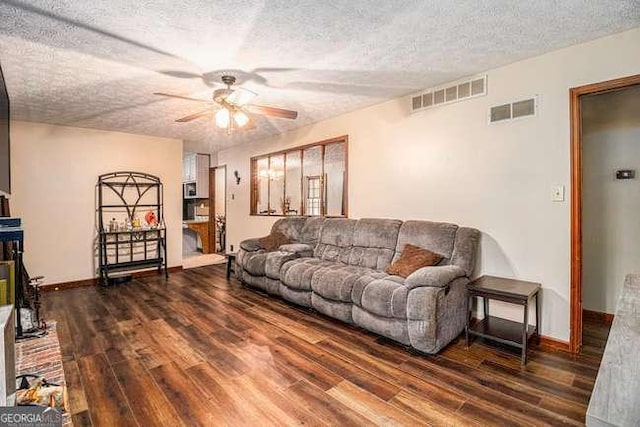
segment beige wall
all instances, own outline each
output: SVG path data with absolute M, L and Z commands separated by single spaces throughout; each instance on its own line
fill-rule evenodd
M 249 217 L 250 166 L 248 157 L 346 134 L 349 134 L 349 211 L 351 218 L 384 217 L 445 221 L 475 227 L 483 231 L 478 272 L 538 281 L 543 284 L 542 334 L 564 340 L 569 340 L 570 274 L 570 202 L 551 202 L 553 185 L 566 185 L 566 195 L 570 194 L 569 121 L 568 88 L 595 82 L 640 73 L 640 28 L 488 71 L 488 96 L 412 114 L 408 112 L 409 100 L 405 97 L 324 121 L 275 138 L 222 151 L 218 155 L 218 163 L 227 165 L 229 174 L 237 169 L 243 178 L 240 187 L 229 179 L 228 218 L 228 244 L 236 248 L 241 240 L 267 233 L 274 218 Z M 487 124 L 488 106 L 521 99 L 538 94 L 540 109 L 537 117 L 491 125 Z M 511 307 L 499 306 L 496 313 L 515 318 L 520 313 Z
M 144 172 L 159 176 L 164 185 L 165 221 L 168 228 L 168 250 L 169 266 L 181 265 L 181 219 L 182 141 L 178 140 L 113 132 L 12 121 L 11 131 L 12 143 L 12 175 L 13 183 L 11 200 L 13 216 L 22 217 L 25 231 L 25 263 L 31 274 L 46 276 L 46 284 L 93 278 L 96 266 L 93 255 L 93 249 L 95 234 L 95 185 L 99 174 L 115 171 L 130 170 Z
M 219 168 L 215 170 L 215 207 L 216 215 L 226 215 L 226 208 L 225 204 L 226 200 L 226 180 L 227 178 L 225 174 L 226 168 Z
M 583 117 L 583 305 L 585 309 L 614 314 L 626 274 L 640 272 L 640 176 L 632 180 L 615 180 L 615 171 L 619 169 L 633 169 L 640 175 L 640 87 L 586 98 L 582 102 Z M 632 96 L 635 101 L 625 102 Z

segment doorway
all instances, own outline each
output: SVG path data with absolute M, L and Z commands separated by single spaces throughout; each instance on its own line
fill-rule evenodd
M 211 167 L 209 173 L 210 188 L 209 199 L 209 204 L 211 213 L 209 219 L 209 238 L 211 246 L 215 253 L 223 255 L 226 253 L 226 220 L 227 216 L 226 201 L 226 165 Z
M 615 290 L 599 289 L 590 289 L 586 292 L 585 286 L 605 286 L 605 282 L 614 282 L 618 280 L 614 274 L 602 273 L 594 273 L 599 267 L 593 264 L 599 259 L 596 254 L 600 249 L 601 257 L 610 255 L 602 252 L 602 241 L 596 237 L 596 224 L 601 224 L 605 217 L 597 196 L 605 187 L 621 183 L 628 171 L 633 170 L 633 165 L 622 165 L 630 160 L 628 156 L 611 153 L 609 164 L 596 165 L 605 158 L 602 155 L 603 146 L 598 147 L 596 142 L 608 132 L 602 133 L 597 129 L 612 125 L 597 122 L 604 116 L 596 111 L 603 107 L 597 105 L 603 102 L 615 102 L 622 90 L 636 90 L 640 85 L 640 75 L 618 79 L 574 88 L 570 89 L 571 153 L 571 288 L 570 349 L 572 353 L 579 353 L 583 345 L 583 317 L 597 311 L 592 308 L 597 306 L 598 294 L 605 295 L 603 304 L 608 304 L 607 300 L 611 300 Z M 607 319 L 606 311 L 611 311 L 611 305 L 604 305 L 603 319 Z M 606 168 L 610 169 L 608 178 L 602 177 Z M 620 181 L 615 174 L 617 169 L 622 173 Z M 588 212 L 584 210 L 590 206 L 597 206 Z M 612 99 L 594 98 L 605 95 Z M 587 145 L 592 148 L 584 155 Z M 584 120 L 593 120 L 588 125 Z M 586 306 L 584 296 L 588 296 Z M 614 162 L 621 165 L 614 167 Z M 584 168 L 589 166 L 589 172 Z M 590 274 L 587 279 L 584 274 Z

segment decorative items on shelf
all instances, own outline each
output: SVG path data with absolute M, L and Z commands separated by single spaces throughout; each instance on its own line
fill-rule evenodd
M 291 202 L 291 198 L 288 196 L 283 199 L 282 197 L 280 200 L 281 202 L 281 206 L 282 214 L 285 215 L 290 211 Z
M 153 228 L 157 227 L 158 225 L 158 220 L 156 214 L 152 211 L 148 211 L 145 215 L 145 220 L 148 225 Z

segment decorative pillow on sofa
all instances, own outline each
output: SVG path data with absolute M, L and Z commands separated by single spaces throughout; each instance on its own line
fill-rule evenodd
M 259 239 L 260 246 L 268 252 L 276 250 L 282 245 L 291 243 L 290 239 L 289 239 L 281 232 L 278 231 L 265 237 Z
M 401 276 L 401 277 L 406 278 L 412 273 L 420 268 L 437 265 L 443 258 L 442 256 L 425 249 L 412 245 L 406 244 L 401 255 L 394 263 L 389 265 L 385 270 L 388 274 Z

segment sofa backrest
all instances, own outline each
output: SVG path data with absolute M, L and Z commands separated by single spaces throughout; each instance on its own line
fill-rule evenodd
M 454 224 L 425 221 L 408 220 L 404 222 L 400 228 L 393 262 L 399 258 L 406 244 L 410 244 L 441 254 L 444 258 L 439 265 L 456 265 L 462 268 L 470 277 L 473 273 L 479 236 L 479 232 L 473 228 L 460 227 Z
M 317 244 L 326 218 L 322 217 L 311 217 L 306 219 L 305 225 L 302 228 L 300 234 L 300 242 L 310 245 L 314 248 Z
M 358 221 L 353 219 L 335 218 L 329 218 L 324 221 L 318 242 L 314 251 L 314 257 L 319 258 L 324 260 L 341 262 L 347 265 L 353 248 L 353 239 L 355 227 Z
M 353 248 L 349 260 L 347 264 L 380 270 L 384 270 L 391 262 L 394 256 L 399 230 L 403 221 L 390 219 L 359 219 L 355 227 L 353 238 Z
M 274 234 L 276 232 L 280 232 L 293 242 L 301 242 L 301 234 L 302 230 L 305 225 L 307 218 L 303 217 L 285 217 L 277 220 L 273 225 L 271 230 L 271 234 Z
M 477 229 L 465 227 L 459 227 L 456 236 L 452 258 L 450 264 L 459 266 L 466 272 L 468 277 L 472 277 L 475 266 L 480 237 L 480 233 Z
M 325 260 L 336 261 L 351 265 L 370 268 L 383 271 L 390 263 L 394 256 L 398 234 L 402 222 L 398 220 L 384 219 L 362 219 L 358 220 L 331 218 L 324 221 L 314 256 Z
M 381 271 L 400 256 L 406 244 L 410 244 L 436 252 L 444 257 L 439 265 L 458 265 L 471 277 L 474 269 L 480 233 L 475 229 L 458 226 L 454 224 L 412 220 L 403 222 L 399 220 L 385 219 L 367 219 L 325 218 L 319 217 L 311 218 L 295 217 L 279 219 L 274 225 L 272 231 L 280 231 L 292 240 L 314 246 L 314 257 L 326 260 L 375 269 Z

